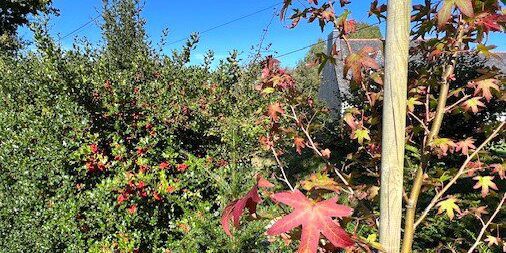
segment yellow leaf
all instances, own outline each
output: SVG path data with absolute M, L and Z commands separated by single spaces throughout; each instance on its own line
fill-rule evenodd
M 457 211 L 460 215 L 461 211 L 460 209 L 456 204 L 457 199 L 454 197 L 450 197 L 447 199 L 442 201 L 437 204 L 438 208 L 438 214 L 440 214 L 444 212 L 446 212 L 446 214 L 449 218 L 451 221 L 454 217 L 454 211 Z

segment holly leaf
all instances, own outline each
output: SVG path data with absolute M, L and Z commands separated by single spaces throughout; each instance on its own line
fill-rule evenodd
M 273 194 L 271 197 L 274 201 L 283 203 L 293 208 L 293 211 L 276 222 L 267 231 L 267 235 L 279 235 L 287 232 L 299 226 L 302 226 L 302 231 L 300 244 L 298 249 L 298 253 L 313 253 L 317 252 L 318 245 L 320 238 L 320 234 L 327 238 L 335 247 L 346 248 L 354 245 L 354 243 L 344 229 L 340 227 L 339 223 L 332 219 L 335 217 L 340 218 L 352 215 L 353 209 L 346 206 L 337 204 L 335 198 L 315 203 L 298 190 L 285 192 Z
M 458 142 L 456 144 L 456 148 L 455 150 L 456 152 L 460 152 L 465 155 L 468 155 L 470 149 L 476 149 L 476 148 L 474 144 L 475 140 L 469 137 L 469 138 L 466 139 Z
M 474 87 L 475 91 L 474 94 L 475 96 L 479 94 L 481 94 L 489 103 L 492 97 L 492 89 L 498 91 L 500 90 L 499 85 L 498 87 L 499 80 L 495 79 L 483 79 L 485 80 L 474 81 L 476 82 L 472 82 L 467 86 L 470 87 Z
M 460 215 L 461 211 L 457 204 L 456 205 L 457 200 L 456 198 L 452 196 L 445 200 L 439 202 L 436 206 L 439 207 L 438 210 L 438 214 L 445 212 L 447 216 L 448 216 L 450 220 L 453 220 L 454 216 L 454 211 L 457 211 Z
M 486 107 L 486 105 L 482 102 L 479 100 L 483 97 L 475 97 L 471 98 L 462 103 L 462 106 L 465 111 L 470 111 L 470 109 L 473 113 L 477 113 L 479 111 L 480 107 Z
M 278 122 L 279 120 L 279 115 L 283 115 L 285 112 L 281 106 L 282 105 L 278 102 L 268 105 L 267 114 L 274 122 Z
M 476 189 L 481 188 L 481 193 L 483 198 L 487 196 L 490 190 L 489 191 L 490 188 L 496 190 L 498 190 L 497 186 L 492 180 L 495 178 L 491 176 L 477 176 L 472 178 L 475 180 L 477 180 L 477 182 L 474 186 L 473 188 Z
M 356 129 L 352 131 L 352 139 L 357 139 L 360 144 L 362 144 L 364 140 L 364 139 L 371 140 L 369 135 L 369 131 L 368 129 L 363 127 L 363 128 Z

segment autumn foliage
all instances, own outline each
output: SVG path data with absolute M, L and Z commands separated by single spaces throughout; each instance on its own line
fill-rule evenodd
M 412 39 L 410 71 L 408 84 L 406 153 L 407 167 L 405 171 L 405 201 L 413 204 L 405 211 L 415 213 L 417 220 L 405 224 L 405 233 L 417 233 L 421 226 L 432 229 L 442 222 L 440 216 L 434 218 L 427 216 L 437 208 L 437 214 L 448 216 L 445 226 L 460 228 L 458 222 L 465 223 L 477 218 L 483 225 L 475 228 L 479 234 L 474 243 L 450 243 L 447 249 L 460 250 L 468 246 L 472 252 L 485 239 L 484 234 L 488 233 L 488 246 L 501 245 L 500 228 L 489 226 L 497 215 L 488 215 L 486 224 L 482 216 L 488 209 L 499 210 L 504 202 L 498 180 L 504 180 L 504 157 L 496 151 L 498 146 L 504 147 L 503 133 L 504 117 L 504 74 L 496 68 L 480 64 L 481 59 L 496 57 L 490 50 L 494 47 L 485 44 L 489 32 L 504 32 L 505 16 L 500 1 L 445 0 L 435 3 L 428 1 L 413 5 L 412 18 Z M 309 7 L 289 11 L 293 3 L 286 0 L 281 13 L 282 20 L 287 17 L 292 20 L 292 28 L 306 18 L 309 23 L 316 22 L 323 29 L 327 24 L 337 30 L 350 52 L 344 60 L 344 77 L 350 81 L 351 97 L 346 98 L 349 105 L 341 117 L 337 128 L 331 129 L 321 121 L 321 116 L 327 114 L 326 109 L 314 105 L 314 98 L 300 92 L 297 83 L 275 58 L 269 57 L 264 61 L 261 79 L 256 88 L 263 96 L 272 98 L 265 108 L 264 127 L 269 131 L 259 139 L 264 149 L 271 152 L 279 168 L 279 176 L 274 176 L 291 191 L 271 194 L 272 204 L 285 204 L 294 208 L 268 228 L 267 235 L 281 235 L 286 242 L 286 235 L 299 240 L 299 252 L 327 252 L 329 243 L 336 247 L 358 252 L 382 248 L 376 241 L 379 179 L 379 167 L 381 144 L 381 109 L 383 97 L 382 68 L 376 57 L 381 49 L 368 47 L 353 51 L 347 36 L 356 30 L 355 23 L 346 7 L 352 1 L 341 1 L 339 7 L 331 2 L 308 1 Z M 320 164 L 306 181 L 293 174 L 294 159 L 307 166 L 306 160 Z M 359 211 L 352 214 L 358 221 L 347 233 L 336 218 L 352 215 L 351 208 L 335 203 L 339 200 Z M 369 14 L 381 21 L 385 20 L 386 5 L 373 0 Z M 338 62 L 341 53 L 332 48 L 329 54 L 314 56 L 321 65 Z M 363 226 L 373 227 L 366 237 L 356 232 Z M 478 193 L 479 199 L 475 193 L 461 186 L 470 184 Z M 402 242 L 410 251 L 413 240 Z M 469 58 L 476 67 L 466 70 Z M 301 230 L 295 234 L 291 230 L 300 226 Z M 431 244 L 440 249 L 441 245 Z

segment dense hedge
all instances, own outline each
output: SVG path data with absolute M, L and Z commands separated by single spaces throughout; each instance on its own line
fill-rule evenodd
M 235 52 L 215 68 L 211 68 L 212 54 L 208 55 L 203 65 L 188 65 L 190 54 L 199 38 L 193 35 L 185 47 L 169 56 L 163 56 L 151 49 L 144 36 L 142 21 L 131 12 L 136 10 L 131 1 L 120 1 L 106 7 L 104 30 L 105 45 L 97 49 L 85 43 L 65 52 L 47 35 L 45 26 L 34 27 L 36 34 L 35 49 L 19 53 L 15 56 L 2 53 L 0 60 L 0 180 L 0 252 L 130 252 L 134 251 L 147 252 L 244 252 L 272 247 L 260 232 L 266 221 L 255 222 L 232 241 L 219 228 L 221 206 L 252 185 L 251 179 L 260 169 L 251 165 L 252 156 L 258 151 L 257 138 L 262 129 L 254 123 L 256 107 L 262 99 L 255 93 L 240 93 L 241 86 L 251 87 L 258 72 L 255 68 L 239 69 Z

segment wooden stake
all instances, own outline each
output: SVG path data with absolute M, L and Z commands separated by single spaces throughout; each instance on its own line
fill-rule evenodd
M 380 242 L 387 253 L 398 253 L 400 248 L 401 232 L 402 206 L 403 178 L 405 138 L 407 87 L 407 76 L 408 70 L 410 18 L 411 0 L 389 0 L 387 12 L 387 29 L 385 49 L 385 69 L 384 96 L 382 130 L 381 188 L 380 203 Z

